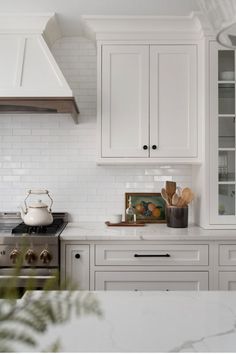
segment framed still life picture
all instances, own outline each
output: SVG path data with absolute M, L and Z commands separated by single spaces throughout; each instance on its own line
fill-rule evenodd
M 136 218 L 137 222 L 152 223 L 166 223 L 166 204 L 160 193 L 125 193 L 125 211 L 128 207 L 129 198 L 131 198 L 131 204 L 134 209 L 136 214 Z

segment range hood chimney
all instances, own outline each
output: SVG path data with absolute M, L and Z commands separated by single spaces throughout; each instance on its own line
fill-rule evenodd
M 60 34 L 54 14 L 0 14 L 0 46 L 1 50 L 0 61 L 0 113 L 70 113 L 76 123 L 78 123 L 78 115 L 79 111 L 71 89 L 56 62 L 49 48 L 56 39 L 60 38 Z

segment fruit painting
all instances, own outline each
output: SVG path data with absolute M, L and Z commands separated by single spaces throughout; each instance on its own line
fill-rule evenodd
M 154 223 L 166 223 L 166 211 L 165 213 L 166 206 L 165 202 L 160 193 L 125 193 L 125 199 L 126 201 L 125 210 L 128 206 L 128 201 L 131 196 L 131 201 L 133 209 L 134 207 L 137 222 Z

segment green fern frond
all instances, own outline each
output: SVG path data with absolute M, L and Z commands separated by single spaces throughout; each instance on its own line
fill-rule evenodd
M 41 312 L 37 309 L 31 304 L 28 305 L 23 311 L 23 313 L 25 313 L 28 319 L 33 322 L 37 322 L 40 327 L 45 331 L 47 327 L 47 316 L 45 319 L 44 313 Z
M 24 333 L 21 333 L 13 332 L 12 328 L 8 328 L 7 330 L 6 328 L 0 330 L 0 341 L 1 339 L 5 340 L 18 341 L 22 343 L 24 343 L 31 346 L 35 346 L 36 345 L 36 341 L 30 336 Z
M 7 323 L 17 323 L 20 325 L 22 325 L 27 328 L 31 329 L 36 332 L 40 332 L 42 333 L 45 331 L 46 327 L 45 323 L 38 322 L 29 318 L 28 318 L 25 316 L 16 315 L 16 316 L 8 318 Z
M 13 353 L 14 351 L 12 347 L 8 345 L 8 343 L 3 342 L 5 341 L 0 341 L 0 352 L 3 353 Z
M 58 340 L 51 345 L 50 346 L 50 347 L 42 351 L 44 353 L 52 353 L 59 352 L 61 345 L 60 346 L 60 341 Z

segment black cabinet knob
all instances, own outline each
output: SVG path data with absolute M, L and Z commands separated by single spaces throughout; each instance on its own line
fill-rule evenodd
M 152 145 L 152 149 L 155 150 L 157 149 L 157 146 L 156 145 Z
M 80 254 L 76 253 L 78 254 L 75 254 L 75 258 L 78 259 L 80 258 Z
M 148 148 L 148 145 L 144 145 L 143 148 L 145 150 L 149 149 Z

